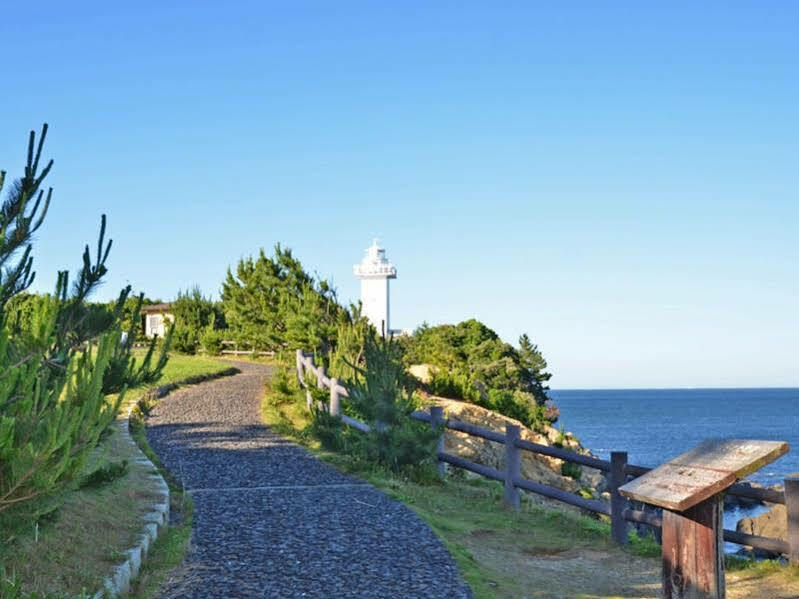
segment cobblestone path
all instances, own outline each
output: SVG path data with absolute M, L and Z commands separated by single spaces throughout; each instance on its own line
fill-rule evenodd
M 180 390 L 161 401 L 147 421 L 147 440 L 169 470 L 180 479 L 194 500 L 194 531 L 185 563 L 164 583 L 161 598 L 195 598 L 274 597 L 465 598 L 471 596 L 450 555 L 428 527 L 411 510 L 372 487 L 340 473 L 313 457 L 308 451 L 280 437 L 260 422 L 260 404 L 269 367 L 250 363 L 236 363 L 243 373 Z

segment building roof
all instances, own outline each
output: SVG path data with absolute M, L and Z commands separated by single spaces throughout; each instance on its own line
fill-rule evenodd
M 141 311 L 143 314 L 154 313 L 166 313 L 171 311 L 171 303 L 160 303 L 148 305 L 143 307 Z

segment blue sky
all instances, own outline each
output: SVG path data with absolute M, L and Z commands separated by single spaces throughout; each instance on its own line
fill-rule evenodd
M 99 297 L 111 297 L 126 283 L 164 300 L 195 283 L 215 295 L 228 265 L 277 241 L 292 248 L 308 267 L 333 280 L 343 299 L 357 299 L 359 287 L 350 270 L 374 235 L 380 237 L 400 274 L 392 289 L 392 324 L 401 328 L 478 317 L 511 342 L 527 331 L 548 358 L 557 387 L 799 386 L 797 363 L 799 276 L 799 8 L 792 3 L 666 3 L 286 2 L 58 3 L 5 6 L 0 31 L 5 86 L 0 106 L 0 167 L 16 177 L 22 166 L 27 132 L 46 120 L 51 127 L 47 151 L 54 159 L 54 203 L 35 247 L 38 287 L 50 291 L 58 268 L 76 268 L 83 243 L 94 240 L 100 213 L 107 212 L 114 243 L 108 280 Z

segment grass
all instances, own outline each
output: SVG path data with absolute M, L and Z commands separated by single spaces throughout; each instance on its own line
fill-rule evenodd
M 546 566 L 553 564 L 553 556 L 570 556 L 572 562 L 580 562 L 581 556 L 612 557 L 620 562 L 633 563 L 646 562 L 646 571 L 655 572 L 659 562 L 641 555 L 651 551 L 651 541 L 638 541 L 631 552 L 622 551 L 612 543 L 608 524 L 572 511 L 542 507 L 527 499 L 518 513 L 502 508 L 503 487 L 498 483 L 480 478 L 469 478 L 456 470 L 442 482 L 432 477 L 401 476 L 345 456 L 324 451 L 305 431 L 310 422 L 302 393 L 292 384 L 268 387 L 262 406 L 263 420 L 278 432 L 302 442 L 324 460 L 341 470 L 359 476 L 407 505 L 426 521 L 446 545 L 477 598 L 554 597 L 565 591 L 569 597 L 578 597 L 580 591 L 573 582 L 554 581 L 551 568 L 531 568 L 533 562 L 545 562 Z M 646 580 L 634 581 L 633 589 L 626 589 L 621 585 L 614 585 L 615 574 L 598 562 L 596 575 L 607 589 L 621 596 L 634 589 L 638 595 Z
M 137 451 L 115 431 L 94 452 L 86 470 L 87 475 L 101 467 L 127 460 L 129 465 L 125 474 L 105 483 L 68 492 L 65 502 L 52 519 L 23 535 L 8 546 L 0 548 L 0 561 L 9 575 L 15 574 L 26 593 L 41 597 L 70 598 L 85 592 L 92 593 L 99 588 L 104 577 L 110 574 L 112 567 L 126 560 L 125 551 L 133 546 L 142 530 L 142 517 L 160 495 L 154 493 L 151 479 L 152 467 L 135 463 Z M 178 517 L 183 516 L 183 524 L 168 527 L 153 548 L 142 575 L 143 598 L 152 596 L 152 584 L 182 559 L 191 524 L 191 506 L 184 503 L 179 489 L 173 489 L 172 508 Z M 180 381 L 193 376 L 215 374 L 230 368 L 229 363 L 211 358 L 172 354 L 162 377 L 157 383 L 128 390 L 125 404 L 132 402 L 151 387 Z M 131 427 L 131 433 L 136 436 L 135 427 Z
M 139 575 L 132 585 L 130 596 L 136 599 L 149 599 L 156 596 L 167 575 L 182 563 L 191 534 L 191 530 L 193 519 L 193 505 L 189 499 L 182 508 L 183 519 L 180 524 L 171 524 L 168 528 L 157 540 L 151 549 L 147 559 L 144 563 Z M 171 509 L 178 509 L 174 501 Z
M 158 386 L 173 383 L 177 383 L 191 377 L 203 375 L 208 375 L 217 374 L 230 368 L 230 364 L 221 359 L 207 356 L 175 354 L 171 354 L 162 376 L 154 386 Z
M 471 477 L 454 468 L 443 482 L 423 476 L 400 476 L 349 457 L 324 451 L 305 431 L 309 423 L 304 396 L 290 378 L 284 377 L 279 383 L 267 388 L 262 407 L 263 420 L 276 431 L 306 445 L 319 457 L 339 469 L 361 477 L 408 506 L 427 522 L 447 547 L 477 598 L 564 597 L 590 599 L 620 597 L 658 597 L 660 589 L 660 548 L 651 536 L 643 539 L 631 533 L 629 545 L 622 550 L 612 542 L 608 524 L 567 507 L 542 506 L 534 496 L 525 494 L 520 512 L 507 511 L 503 506 L 503 488 L 499 483 Z M 799 596 L 799 568 L 788 568 L 775 562 L 756 562 L 728 559 L 727 585 L 729 598 L 760 597 L 786 598 Z

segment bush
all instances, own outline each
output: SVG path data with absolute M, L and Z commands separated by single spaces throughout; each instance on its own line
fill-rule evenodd
M 347 310 L 342 308 L 339 313 L 339 321 L 335 337 L 335 348 L 330 355 L 329 371 L 331 375 L 343 380 L 352 380 L 357 376 L 356 368 L 364 367 L 364 347 L 366 336 L 375 336 L 375 330 L 366 318 L 362 316 L 360 306 L 354 305 Z
M 547 364 L 537 346 L 525 335 L 520 336 L 518 349 L 502 341 L 496 333 L 479 321 L 472 319 L 454 325 L 420 326 L 411 337 L 402 339 L 405 365 L 428 364 L 436 368 L 427 387 L 431 393 L 478 404 L 524 422 L 527 426 L 538 426 L 546 422 L 555 422 L 559 414 L 547 396 L 549 375 L 546 371 Z
M 538 430 L 542 429 L 544 425 L 548 424 L 544 416 L 545 408 L 536 404 L 531 395 L 520 391 L 513 391 L 490 389 L 485 398 L 475 402 L 481 406 L 522 422 L 526 426 Z
M 434 460 L 436 444 L 441 431 L 432 430 L 429 425 L 411 419 L 410 414 L 416 407 L 410 383 L 401 361 L 401 351 L 395 340 L 383 338 L 379 340 L 370 335 L 365 338 L 364 350 L 365 368 L 356 368 L 359 377 L 349 389 L 348 406 L 356 416 L 368 423 L 372 429 L 355 446 L 356 451 L 365 458 L 397 471 L 410 467 L 422 466 Z
M 365 441 L 361 446 L 361 453 L 369 460 L 387 467 L 393 471 L 400 471 L 409 467 L 423 467 L 430 464 L 434 461 L 436 444 L 441 431 L 432 430 L 428 424 L 416 421 L 409 418 L 404 418 L 390 427 L 380 428 L 374 427 L 367 435 Z
M 222 342 L 225 336 L 223 331 L 210 328 L 206 328 L 202 335 L 201 340 L 203 350 L 209 355 L 216 356 L 220 355 L 222 348 Z
M 208 329 L 222 329 L 224 324 L 224 318 L 220 307 L 215 304 L 210 298 L 205 298 L 197 286 L 185 292 L 180 291 L 177 298 L 171 305 L 171 310 L 174 317 L 172 347 L 177 351 L 188 354 L 195 354 L 201 346 L 203 334 Z
M 296 391 L 292 386 L 291 379 L 288 372 L 288 369 L 282 367 L 277 369 L 272 378 L 271 387 L 282 399 L 289 399 L 293 397 Z
M 192 355 L 196 354 L 199 344 L 199 331 L 188 326 L 176 323 L 170 329 L 172 336 L 172 346 L 175 351 L 185 354 Z
M 561 466 L 561 475 L 569 477 L 579 482 L 581 478 L 582 474 L 582 470 L 581 466 L 575 463 L 571 462 L 564 461 Z
M 344 434 L 342 422 L 340 416 L 336 416 L 330 415 L 326 409 L 313 405 L 311 409 L 312 417 L 308 432 L 321 443 L 322 447 L 331 451 L 339 451 L 343 449 L 345 445 L 344 440 Z
M 457 372 L 435 371 L 432 375 L 431 379 L 428 385 L 430 392 L 443 397 L 461 399 L 475 403 L 479 403 L 481 396 L 479 391 L 469 379 L 467 375 Z

